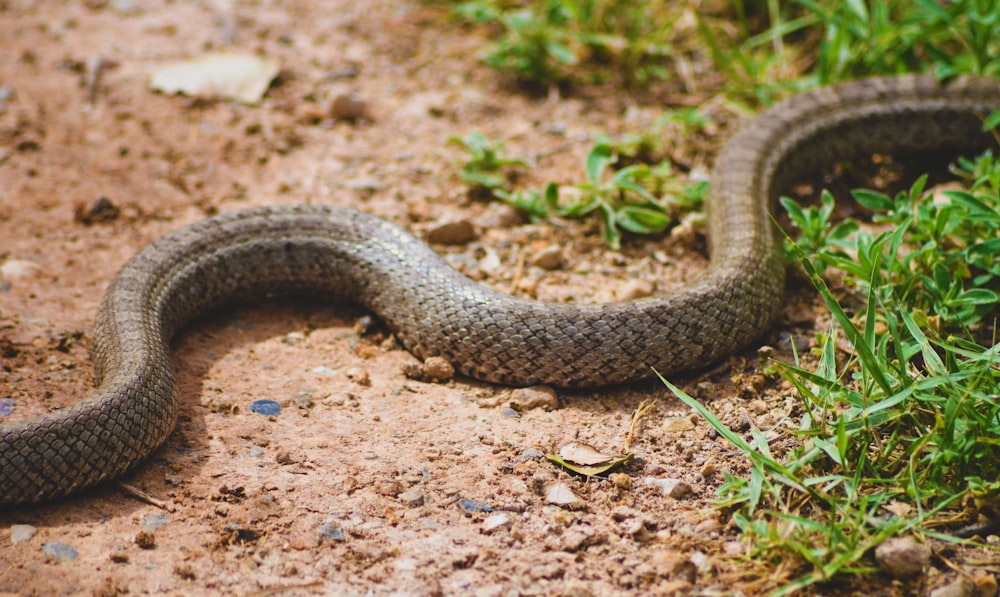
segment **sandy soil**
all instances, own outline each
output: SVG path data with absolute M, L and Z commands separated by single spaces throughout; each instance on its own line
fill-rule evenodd
M 408 379 L 402 370 L 417 361 L 381 330 L 359 333 L 360 310 L 350 307 L 284 302 L 234 308 L 205 316 L 174 340 L 182 402 L 180 423 L 163 448 L 124 480 L 55 504 L 0 512 L 0 594 L 214 594 L 477 595 L 755 594 L 796 572 L 781 566 L 765 571 L 741 558 L 749 550 L 711 500 L 725 473 L 746 474 L 746 463 L 657 383 L 558 394 L 558 408 L 510 409 L 511 390 L 465 379 L 433 384 Z M 517 90 L 475 59 L 485 34 L 450 20 L 445 9 L 414 2 L 80 2 L 0 0 L 0 265 L 0 398 L 12 399 L 14 421 L 72 404 L 91 388 L 90 327 L 105 286 L 127 258 L 161 235 L 212 214 L 261 205 L 310 202 L 358 207 L 425 234 L 442 222 L 463 218 L 475 225 L 476 237 L 457 246 L 435 246 L 463 271 L 495 287 L 547 300 L 612 301 L 636 279 L 656 280 L 660 290 L 685 283 L 704 267 L 704 239 L 692 233 L 628 242 L 619 254 L 605 250 L 592 223 L 558 227 L 523 223 L 510 210 L 471 199 L 457 175 L 463 153 L 446 139 L 475 130 L 507 141 L 508 153 L 537 161 L 526 184 L 580 179 L 580 165 L 596 134 L 642 130 L 659 112 L 657 106 L 616 90 L 538 97 Z M 281 62 L 281 74 L 260 106 L 163 96 L 148 89 L 149 73 L 167 61 L 224 49 L 258 53 Z M 755 347 L 700 374 L 675 379 L 739 430 L 774 425 L 794 410 L 790 389 L 762 375 Z M 572 477 L 538 457 L 575 439 L 611 452 L 620 449 L 633 411 L 643 399 L 657 403 L 632 447 L 637 457 L 619 474 L 587 481 Z M 956 576 L 940 559 L 933 570 L 905 584 L 876 576 L 866 586 L 824 586 L 825 595 L 874 590 L 883 594 L 915 594 Z M 792 289 L 783 319 L 762 343 L 778 347 L 813 324 L 807 291 Z M 332 119 L 331 100 L 349 92 L 365 102 L 365 118 Z M 117 216 L 88 224 L 83 217 L 102 196 L 121 209 Z M 562 482 L 580 499 L 575 507 L 547 505 L 546 492 Z M 553 271 L 531 266 L 532 257 L 561 246 L 566 265 Z M 708 147 L 725 137 L 732 115 L 718 109 L 719 128 L 700 141 Z M 282 404 L 281 415 L 266 417 L 247 408 L 262 397 Z M 712 156 L 679 148 L 689 168 L 704 171 Z M 681 102 L 689 90 L 677 82 L 659 96 Z M 651 481 L 682 481 L 672 496 Z M 697 96 L 711 98 L 711 82 Z M 961 549 L 947 555 L 962 563 Z

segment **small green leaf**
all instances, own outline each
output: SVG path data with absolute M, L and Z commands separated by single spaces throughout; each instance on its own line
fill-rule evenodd
M 984 122 L 982 127 L 984 131 L 989 131 L 995 128 L 1000 125 L 1000 109 L 997 109 L 988 116 Z
M 585 167 L 588 179 L 592 182 L 599 183 L 602 181 L 605 170 L 617 160 L 609 143 L 605 142 L 599 142 L 592 148 L 587 157 Z
M 852 195 L 858 203 L 872 211 L 879 212 L 890 212 L 895 208 L 895 204 L 891 198 L 882 193 L 865 189 L 857 189 L 852 191 Z
M 602 232 L 604 238 L 607 244 L 614 250 L 619 250 L 621 246 L 621 234 L 617 227 L 616 214 L 610 206 L 604 203 L 600 203 L 602 213 L 602 217 L 604 225 Z
M 670 223 L 670 218 L 663 212 L 648 207 L 631 205 L 623 207 L 616 212 L 616 220 L 619 226 L 632 233 L 643 234 L 657 234 L 663 231 Z
M 954 302 L 958 303 L 976 305 L 1000 304 L 1000 295 L 990 290 L 982 288 L 973 288 L 960 293 Z

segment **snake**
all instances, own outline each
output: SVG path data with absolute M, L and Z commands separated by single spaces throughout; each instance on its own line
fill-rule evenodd
M 170 354 L 171 338 L 194 318 L 227 303 L 288 295 L 356 303 L 380 317 L 405 348 L 420 358 L 443 357 L 465 376 L 505 385 L 548 384 L 561 387 L 597 387 L 703 368 L 753 343 L 769 329 L 783 301 L 785 267 L 772 215 L 777 198 L 788 186 L 837 163 L 902 151 L 980 151 L 994 142 L 983 130 L 983 117 L 1000 104 L 1000 80 L 963 76 L 943 83 L 929 75 L 900 75 L 852 81 L 810 90 L 772 106 L 738 128 L 721 149 L 713 167 L 707 201 L 708 267 L 693 283 L 649 297 L 601 304 L 553 303 L 512 296 L 475 282 L 458 272 L 415 235 L 383 219 L 349 208 L 309 204 L 266 207 L 224 214 L 188 225 L 158 239 L 130 259 L 110 282 L 96 316 L 90 347 L 97 389 L 78 403 L 33 419 L 0 425 L 0 507 L 58 499 L 129 472 L 163 444 L 176 424 L 179 399 Z

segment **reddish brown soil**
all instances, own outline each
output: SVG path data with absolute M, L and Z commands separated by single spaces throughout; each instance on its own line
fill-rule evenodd
M 724 473 L 747 474 L 746 462 L 658 383 L 559 394 L 559 409 L 509 410 L 507 389 L 464 379 L 438 384 L 409 380 L 401 370 L 416 361 L 382 332 L 359 335 L 354 324 L 363 313 L 350 307 L 285 302 L 209 313 L 174 340 L 182 403 L 179 425 L 162 449 L 122 481 L 161 502 L 161 507 L 114 483 L 54 504 L 0 511 L 0 594 L 216 594 L 477 595 L 756 594 L 797 571 L 749 564 L 737 531 L 711 501 Z M 475 130 L 506 140 L 508 153 L 538 161 L 525 184 L 580 180 L 582 159 L 598 134 L 641 130 L 660 110 L 613 89 L 585 95 L 534 97 L 505 82 L 477 59 L 485 33 L 458 24 L 443 8 L 416 2 L 80 2 L 0 0 L 0 83 L 11 95 L 0 102 L 0 263 L 31 262 L 0 278 L 0 397 L 16 400 L 15 421 L 75 402 L 91 388 L 90 328 L 105 286 L 124 262 L 154 238 L 206 216 L 260 205 L 310 202 L 354 206 L 423 233 L 442 220 L 462 217 L 476 224 L 479 237 L 456 248 L 438 246 L 457 266 L 489 285 L 548 300 L 611 300 L 634 278 L 656 280 L 661 289 L 682 284 L 704 267 L 703 238 L 686 235 L 628 242 L 620 254 L 605 250 L 593 224 L 497 224 L 512 214 L 469 197 L 458 176 L 463 152 L 446 139 Z M 281 62 L 282 73 L 259 107 L 160 95 L 148 89 L 147 78 L 158 65 L 220 49 L 258 53 Z M 788 388 L 758 373 L 761 366 L 753 348 L 701 374 L 675 379 L 739 430 L 781 422 L 796 404 Z M 582 481 L 535 457 L 576 439 L 609 451 L 620 450 L 633 411 L 643 399 L 659 406 L 640 426 L 634 460 L 619 475 Z M 912 594 L 956 574 L 938 560 L 932 573 L 903 585 L 873 576 L 878 594 Z M 349 91 L 365 101 L 368 117 L 352 122 L 329 119 L 329 100 Z M 76 213 L 101 196 L 121 208 L 117 218 L 86 224 Z M 545 492 L 556 482 L 566 482 L 582 502 L 576 509 L 546 505 Z M 553 245 L 564 247 L 566 267 L 552 272 L 530 266 L 531 257 Z M 812 308 L 790 293 L 790 306 L 768 344 Z M 693 491 L 670 498 L 646 478 L 682 479 Z M 260 398 L 276 399 L 285 408 L 276 418 L 253 414 L 247 406 Z M 77 558 L 59 563 L 42 549 L 50 543 L 69 544 Z M 36 535 L 14 544 L 15 525 L 32 525 Z M 495 508 L 493 515 L 462 508 L 465 498 Z M 690 152 L 688 166 L 705 169 L 699 152 Z M 849 594 L 853 588 L 828 586 L 824 594 Z M 482 266 L 496 254 L 500 267 Z

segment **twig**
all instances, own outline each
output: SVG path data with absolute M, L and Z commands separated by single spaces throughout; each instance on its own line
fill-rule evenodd
M 630 453 L 631 443 L 636 439 L 637 433 L 637 428 L 641 420 L 656 409 L 656 404 L 651 400 L 643 399 L 633 413 L 629 430 L 624 440 L 623 453 Z
M 174 508 L 165 502 L 154 497 L 148 493 L 133 485 L 120 481 L 115 484 L 126 493 L 159 508 L 172 512 L 174 511 Z

